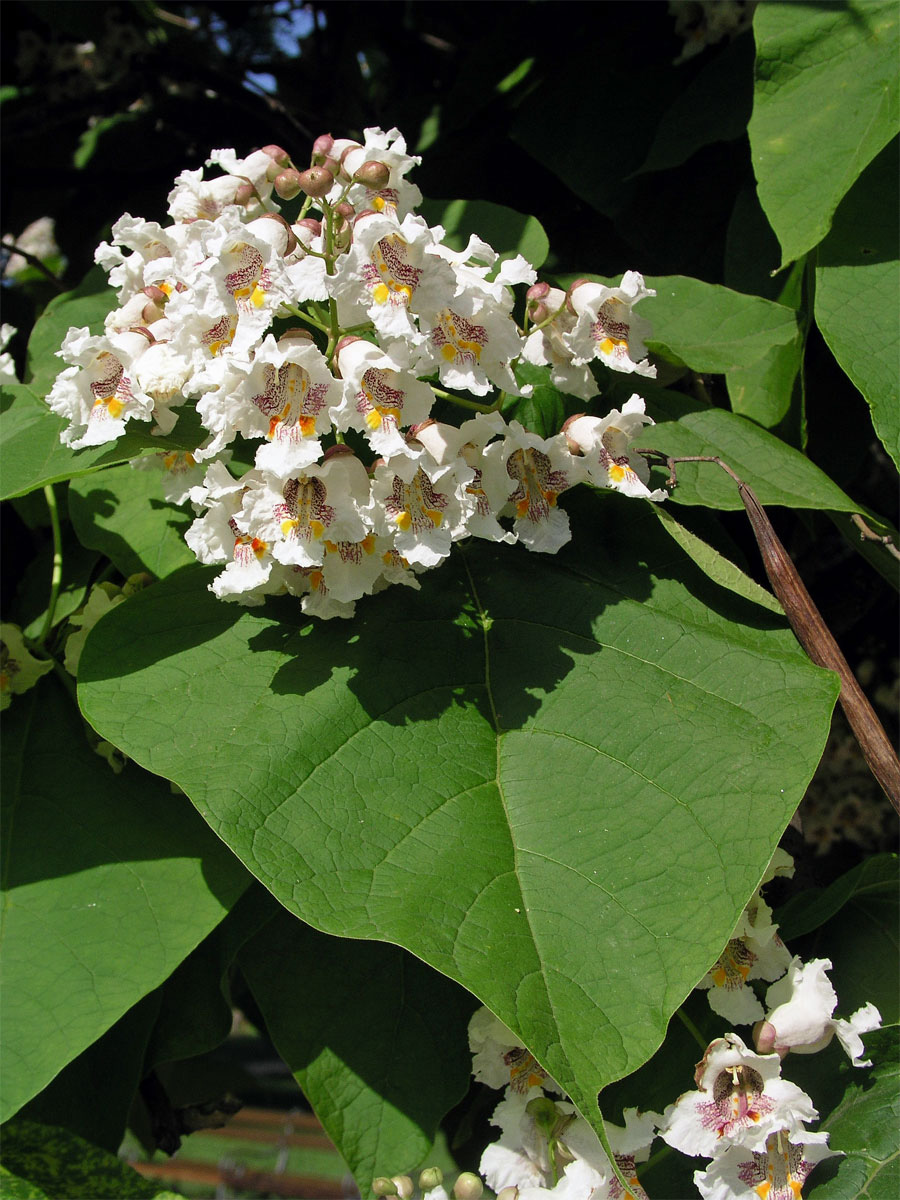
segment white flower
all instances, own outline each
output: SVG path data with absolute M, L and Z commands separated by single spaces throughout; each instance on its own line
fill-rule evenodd
M 133 378 L 135 364 L 149 345 L 147 335 L 129 332 L 95 336 L 85 327 L 69 331 L 58 354 L 73 365 L 60 373 L 47 396 L 47 403 L 54 412 L 69 419 L 71 425 L 61 433 L 61 441 L 75 449 L 114 440 L 124 434 L 127 419 L 149 420 L 153 418 L 154 399 L 139 388 Z
M 708 998 L 711 1009 L 733 1024 L 751 1024 L 763 1017 L 763 1008 L 747 981 L 757 978 L 771 981 L 784 974 L 791 962 L 791 955 L 777 934 L 777 927 L 772 921 L 771 909 L 756 893 L 745 909 L 727 945 L 710 971 L 697 986 L 709 990 Z
M 408 563 L 433 568 L 449 555 L 452 542 L 465 535 L 461 505 L 457 492 L 458 477 L 446 466 L 441 466 L 423 449 L 412 455 L 398 455 L 375 467 L 372 482 L 372 500 L 367 514 L 377 533 L 391 537 L 398 552 Z
M 514 529 L 520 539 L 529 549 L 546 553 L 554 553 L 572 538 L 568 518 L 556 505 L 557 497 L 581 479 L 579 461 L 568 454 L 562 434 L 548 440 L 526 430 L 516 421 L 512 421 L 503 439 L 487 446 L 483 454 L 482 486 L 493 512 L 502 517 L 508 504 L 515 515 Z
M 36 659 L 25 647 L 23 635 L 18 626 L 10 623 L 2 623 L 0 627 L 0 712 L 10 705 L 13 694 L 22 694 L 36 684 L 39 678 L 53 669 L 53 661 Z
M 871 1066 L 871 1061 L 860 1059 L 865 1050 L 860 1035 L 881 1026 L 881 1017 L 876 1007 L 869 1002 L 846 1020 L 832 1017 L 838 998 L 826 974 L 832 967 L 830 960 L 814 960 L 805 964 L 796 956 L 790 963 L 787 975 L 769 988 L 766 995 L 769 1011 L 763 1024 L 756 1034 L 756 1045 L 765 1052 L 773 1050 L 783 1057 L 789 1051 L 800 1053 L 814 1053 L 826 1046 L 836 1034 L 855 1067 Z
M 192 490 L 202 484 L 204 473 L 203 465 L 199 464 L 190 452 L 172 450 L 147 455 L 131 460 L 130 466 L 135 470 L 161 472 L 161 491 L 165 500 L 172 504 L 181 505 L 189 498 Z
M 770 1133 L 785 1129 L 793 1134 L 802 1130 L 804 1123 L 818 1116 L 810 1099 L 796 1085 L 780 1078 L 781 1062 L 776 1054 L 759 1055 L 748 1049 L 736 1034 L 730 1033 L 711 1043 L 697 1069 L 696 1078 L 698 1090 L 684 1094 L 666 1110 L 659 1134 L 671 1146 L 685 1154 L 712 1156 L 720 1153 L 723 1146 L 736 1142 L 754 1149 L 761 1148 Z
M 10 324 L 6 323 L 0 325 L 0 381 L 5 380 L 13 382 L 17 381 L 14 362 L 12 356 L 6 349 L 11 339 L 15 336 L 17 329 Z
M 482 1006 L 473 1014 L 468 1027 L 469 1046 L 473 1056 L 472 1074 L 476 1080 L 496 1089 L 510 1087 L 514 1093 L 527 1093 L 537 1087 L 562 1094 L 562 1089 L 547 1074 L 521 1041 L 486 1007 Z
M 422 192 L 403 177 L 415 166 L 421 163 L 421 157 L 407 155 L 405 139 L 395 127 L 384 133 L 380 128 L 371 127 L 364 130 L 364 146 L 344 140 L 335 141 L 331 154 L 342 161 L 342 172 L 351 177 L 366 162 L 377 161 L 388 167 L 390 173 L 388 183 L 383 189 L 374 190 L 362 184 L 352 183 L 346 198 L 358 210 L 371 209 L 377 212 L 393 209 L 401 219 L 422 202 Z M 338 182 L 329 197 L 333 202 L 342 197 L 344 186 Z
M 655 295 L 654 291 L 645 287 L 643 277 L 637 272 L 629 271 L 623 276 L 620 286 L 612 288 L 587 280 L 573 286 L 569 295 L 569 303 L 577 318 L 574 329 L 561 337 L 563 342 L 571 352 L 574 365 L 586 364 L 596 357 L 614 370 L 655 377 L 657 369 L 649 364 L 644 340 L 651 332 L 651 324 L 631 311 L 642 298 Z
M 635 394 L 626 402 L 621 411 L 615 409 L 603 418 L 584 415 L 577 417 L 566 424 L 565 429 L 567 440 L 584 455 L 583 466 L 588 478 L 595 486 L 611 488 L 629 496 L 646 498 L 656 501 L 665 499 L 667 494 L 663 489 L 650 490 L 647 485 L 651 476 L 644 457 L 629 453 L 629 446 L 645 425 L 653 425 L 652 421 L 644 412 L 645 404 L 642 398 Z
M 535 365 L 550 365 L 550 382 L 562 392 L 589 400 L 599 393 L 597 385 L 588 365 L 575 366 L 572 360 L 572 351 L 563 338 L 574 330 L 577 318 L 567 305 L 565 292 L 542 284 L 543 295 L 530 302 L 529 313 L 541 327 L 531 331 L 526 338 L 521 359 Z
M 827 1147 L 828 1134 L 807 1132 L 788 1134 L 788 1130 L 778 1130 L 767 1137 L 764 1147 L 752 1150 L 743 1145 L 731 1145 L 715 1157 L 705 1171 L 694 1172 L 694 1182 L 704 1200 L 758 1200 L 761 1196 L 768 1200 L 799 1200 L 804 1182 L 818 1162 L 836 1154 Z
M 406 441 L 400 430 L 425 421 L 435 398 L 431 388 L 407 370 L 409 363 L 401 342 L 393 343 L 390 353 L 367 341 L 356 339 L 341 346 L 336 361 L 347 386 L 343 403 L 331 413 L 337 428 L 343 431 L 349 428 L 361 430 L 375 453 L 387 457 L 408 452 Z
M 456 296 L 448 305 L 419 312 L 419 324 L 427 338 L 421 347 L 420 373 L 436 369 L 443 385 L 485 396 L 495 386 L 513 395 L 529 395 L 531 386 L 520 387 L 509 364 L 521 354 L 523 341 L 505 306 L 470 290 Z

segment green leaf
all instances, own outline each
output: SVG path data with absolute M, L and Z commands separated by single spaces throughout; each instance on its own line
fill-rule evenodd
M 102 333 L 106 315 L 118 307 L 115 289 L 109 288 L 106 271 L 95 265 L 75 289 L 53 298 L 48 304 L 34 325 L 28 342 L 26 362 L 26 381 L 37 395 L 45 396 L 57 375 L 66 367 L 57 354 L 70 328 L 88 327 L 93 335 Z
M 143 570 L 161 578 L 178 568 L 195 562 L 196 558 L 184 541 L 184 535 L 193 518 L 180 507 L 165 501 L 162 495 L 163 470 L 134 468 L 125 464 L 74 479 L 69 487 L 69 510 L 75 532 L 82 544 L 106 554 L 125 577 Z
M 369 1195 L 372 1178 L 391 1175 L 418 1166 L 431 1149 L 439 1121 L 467 1093 L 472 1069 L 465 1029 L 476 1003 L 471 996 L 400 948 L 375 942 L 363 943 L 323 935 L 283 911 L 243 948 L 238 960 L 278 1052 L 291 1069 L 325 1129 L 355 1175 L 362 1196 Z
M 218 602 L 205 589 L 211 573 L 198 568 L 177 573 L 107 614 L 89 637 L 79 671 L 81 703 L 92 724 L 148 768 L 178 781 L 216 831 L 285 907 L 328 934 L 395 942 L 463 985 L 511 1025 L 592 1120 L 597 1089 L 638 1067 L 661 1042 L 670 1015 L 721 951 L 812 774 L 827 733 L 837 680 L 810 665 L 782 621 L 713 584 L 684 557 L 647 508 L 619 496 L 575 496 L 575 537 L 569 552 L 552 558 L 478 544 L 423 578 L 422 591 L 366 598 L 353 624 L 310 620 L 288 598 L 244 613 Z
M 823 1113 L 822 1127 L 830 1131 L 830 1148 L 844 1152 L 844 1158 L 827 1162 L 816 1169 L 804 1191 L 816 1200 L 844 1200 L 848 1197 L 864 1197 L 868 1200 L 894 1200 L 900 1186 L 900 1153 L 897 1146 L 897 1130 L 900 1120 L 900 1041 L 897 1026 L 866 1034 L 866 1048 L 873 1061 L 873 1068 L 861 1070 L 842 1064 L 842 1098 L 830 1113 Z
M 505 420 L 517 420 L 527 429 L 547 438 L 559 432 L 568 416 L 584 407 L 584 402 L 560 393 L 550 382 L 549 368 L 519 361 L 514 368 L 518 384 L 528 384 L 533 388 L 531 396 L 510 397 L 502 410 Z
M 800 346 L 800 333 L 796 311 L 783 305 L 684 276 L 647 278 L 647 285 L 656 290 L 657 296 L 641 301 L 640 314 L 653 322 L 653 336 L 646 341 L 651 351 L 678 365 L 686 365 L 699 372 L 723 373 L 756 364 L 776 348 Z
M 900 165 L 897 142 L 891 145 L 869 166 L 840 205 L 831 231 L 819 249 L 816 270 L 815 319 L 837 360 L 869 404 L 876 433 L 896 465 L 900 468 L 900 404 L 897 366 L 900 349 L 897 316 L 897 298 L 900 275 L 897 258 L 897 182 Z
M 145 1179 L 111 1153 L 105 1152 L 62 1128 L 18 1119 L 3 1128 L 2 1169 L 0 1173 L 0 1191 L 11 1200 L 104 1200 L 184 1200 L 178 1194 L 161 1189 L 153 1182 Z
M 230 1032 L 233 1016 L 226 976 L 240 949 L 279 909 L 271 894 L 254 882 L 239 898 L 232 909 L 208 936 L 182 962 L 159 990 L 159 1010 L 144 1058 L 145 1074 L 161 1063 L 193 1057 L 208 1052 L 221 1044 Z
M 549 242 L 543 227 L 535 217 L 520 213 L 503 205 L 481 200 L 443 200 L 428 198 L 420 205 L 418 211 L 430 225 L 441 224 L 447 232 L 443 243 L 458 251 L 464 250 L 472 233 L 479 236 L 497 251 L 502 261 L 521 253 L 536 269 L 544 263 L 549 252 Z
M 98 119 L 83 131 L 73 155 L 73 165 L 80 170 L 86 167 L 98 149 L 98 145 L 107 133 L 117 132 L 121 142 L 123 133 L 134 139 L 135 131 L 128 131 L 127 127 L 145 119 L 145 115 L 139 111 L 125 111 L 115 113 Z
M 122 463 L 139 456 L 164 450 L 194 450 L 202 439 L 196 414 L 190 410 L 181 415 L 172 435 L 155 437 L 150 422 L 130 421 L 123 436 L 110 443 L 74 451 L 60 442 L 60 435 L 67 426 L 66 420 L 54 414 L 32 385 L 7 385 L 0 388 L 0 411 L 4 415 L 0 437 L 0 500 L 22 495 L 47 484 L 87 474 L 104 466 Z
M 732 410 L 771 430 L 785 421 L 791 411 L 795 388 L 803 358 L 803 340 L 799 337 L 786 344 L 775 346 L 753 365 L 733 369 L 725 375 Z
M 738 595 L 750 600 L 781 616 L 784 612 L 777 598 L 753 580 L 731 561 L 679 523 L 668 509 L 661 505 L 654 505 L 653 510 L 665 529 L 699 568 L 713 581 Z
M 754 46 L 749 31 L 722 47 L 702 65 L 698 73 L 663 113 L 656 134 L 645 161 L 635 174 L 666 170 L 684 163 L 703 147 L 717 142 L 734 140 L 744 135 L 752 107 Z
M 17 1119 L 36 1121 L 42 1125 L 59 1126 L 101 1148 L 116 1154 L 125 1134 L 129 1113 L 142 1078 L 145 1049 L 161 1003 L 157 990 L 143 997 L 101 1036 L 64 1067 L 48 1085 L 19 1112 Z
M 760 201 L 781 244 L 783 265 L 798 258 L 821 241 L 829 229 L 836 207 L 866 166 L 897 132 L 900 115 L 896 77 L 900 21 L 895 0 L 847 0 L 839 4 L 766 3 L 757 7 L 753 25 L 757 48 L 756 81 L 753 113 L 748 127 Z
M 898 859 L 896 854 L 882 854 L 867 859 L 843 875 L 826 888 L 808 889 L 792 897 L 776 912 L 775 917 L 782 939 L 788 942 L 820 927 L 855 897 L 893 895 L 896 891 L 898 879 Z
M 248 884 L 246 873 L 196 816 L 187 801 L 130 763 L 119 777 L 90 749 L 79 715 L 56 680 L 51 677 L 15 701 L 4 717 L 4 821 L 5 833 L 3 935 L 5 973 L 3 1039 L 2 1117 L 9 1117 L 141 998 L 160 984 L 223 916 Z

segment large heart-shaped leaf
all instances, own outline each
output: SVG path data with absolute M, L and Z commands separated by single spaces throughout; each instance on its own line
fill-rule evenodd
M 217 832 L 287 908 L 326 933 L 396 942 L 464 985 L 515 1029 L 591 1118 L 598 1088 L 638 1067 L 661 1042 L 669 1017 L 722 949 L 806 786 L 827 734 L 837 680 L 809 664 L 778 617 L 706 580 L 638 502 L 586 495 L 570 552 L 556 559 L 477 544 L 425 578 L 420 595 L 397 589 L 365 601 L 353 623 L 307 620 L 290 597 L 244 613 L 209 596 L 202 568 L 181 570 L 113 611 L 90 634 L 79 670 L 79 698 L 91 724 L 144 765 L 179 782 Z
M 900 21 L 894 0 L 848 0 L 839 4 L 768 3 L 759 5 L 754 17 L 757 56 L 754 106 L 748 129 L 760 201 L 782 246 L 782 263 L 792 262 L 818 243 L 827 233 L 836 207 L 866 166 L 897 132 L 900 113 L 896 75 Z
M 221 919 L 250 881 L 245 871 L 197 817 L 185 798 L 173 796 L 167 784 L 130 765 L 120 777 L 90 748 L 80 718 L 60 685 L 51 676 L 15 701 L 4 719 L 4 788 L 3 945 L 4 967 L 2 1116 L 9 1117 L 148 992 L 159 985 Z

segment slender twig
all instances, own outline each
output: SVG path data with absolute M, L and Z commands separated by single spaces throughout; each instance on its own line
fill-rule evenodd
M 491 404 L 487 405 L 461 397 L 432 385 L 432 391 L 437 397 L 474 411 L 487 414 L 497 411 L 501 406 L 505 397 L 505 393 L 501 393 L 497 400 Z
M 52 485 L 46 485 L 43 489 L 49 511 L 53 543 L 53 551 L 50 594 L 46 616 L 41 633 L 37 641 L 37 645 L 43 647 L 52 628 L 62 579 L 62 552 L 61 533 L 58 509 Z
M 861 540 L 873 541 L 881 544 L 896 558 L 900 561 L 900 551 L 890 535 L 880 535 L 874 532 L 868 525 L 860 514 L 851 514 L 851 520 L 860 531 Z
M 670 472 L 668 486 L 677 486 L 676 464 L 683 462 L 712 462 L 725 470 L 734 481 L 751 523 L 770 583 L 784 610 L 798 639 L 814 663 L 837 672 L 841 681 L 840 702 L 872 773 L 900 815 L 900 760 L 880 721 L 862 690 L 773 528 L 762 506 L 752 490 L 729 465 L 716 456 L 668 456 L 659 450 L 636 450 L 652 461 L 665 463 Z
M 708 1048 L 708 1039 L 704 1038 L 699 1029 L 686 1013 L 682 1007 L 675 1009 L 675 1014 L 697 1042 L 704 1054 Z
M 30 265 L 41 271 L 60 293 L 67 291 L 66 285 L 35 255 L 25 250 L 9 239 L 2 239 L 2 248 L 13 254 L 18 254 Z

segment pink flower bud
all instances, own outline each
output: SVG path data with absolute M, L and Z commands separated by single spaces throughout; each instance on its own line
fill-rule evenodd
M 572 296 L 575 290 L 576 289 L 583 284 L 593 282 L 585 278 L 579 278 L 572 283 L 568 289 L 566 295 L 566 306 L 572 313 L 576 312 L 572 304 Z
M 531 301 L 539 301 L 545 299 L 551 290 L 549 284 L 543 281 L 538 281 L 530 286 L 526 292 L 526 300 Z
M 283 256 L 288 256 L 296 249 L 299 244 L 297 239 L 287 221 L 279 213 L 264 213 L 257 220 L 269 220 L 277 222 L 283 229 L 285 236 L 285 245 L 282 251 Z
M 344 443 L 338 443 L 326 449 L 323 456 L 323 463 L 335 458 L 343 456 L 355 456 L 354 450 L 349 446 Z
M 287 167 L 290 163 L 291 159 L 287 151 L 277 144 L 269 144 L 261 148 L 262 152 L 269 156 L 276 163 L 283 167 Z
M 314 342 L 313 334 L 308 329 L 297 327 L 292 327 L 281 334 L 278 340 L 279 343 L 287 340 L 296 341 L 303 341 Z
M 379 191 L 387 187 L 390 180 L 390 170 L 385 164 L 376 160 L 369 160 L 356 170 L 353 176 L 354 181 L 364 185 L 374 191 Z
M 317 136 L 313 144 L 311 159 L 313 165 L 323 165 L 325 158 L 327 158 L 334 144 L 333 136 L 329 133 Z
M 168 301 L 168 294 L 156 285 L 148 285 L 142 289 L 144 294 L 152 301 L 158 305 L 163 306 Z
M 566 444 L 569 451 L 573 456 L 583 456 L 583 451 L 578 443 L 568 435 L 567 431 L 572 422 L 588 414 L 578 413 L 567 418 L 563 425 L 561 430 L 566 436 Z
M 345 201 L 336 205 L 334 211 L 343 217 L 349 220 L 355 216 L 355 208 L 349 203 Z
M 238 205 L 245 206 L 258 196 L 253 184 L 247 180 L 239 184 L 236 189 L 234 195 L 234 203 Z
M 330 172 L 321 166 L 313 166 L 298 174 L 301 189 L 308 195 L 314 198 L 321 198 L 327 195 L 333 185 L 334 180 Z
M 164 316 L 164 310 L 160 304 L 155 301 L 148 301 L 141 311 L 141 318 L 145 325 L 149 325 L 160 319 Z
M 296 223 L 296 225 L 310 231 L 314 237 L 321 235 L 321 222 L 314 218 L 306 217 Z
M 302 190 L 300 172 L 293 168 L 279 172 L 274 181 L 274 190 L 281 199 L 289 200 L 295 197 Z

